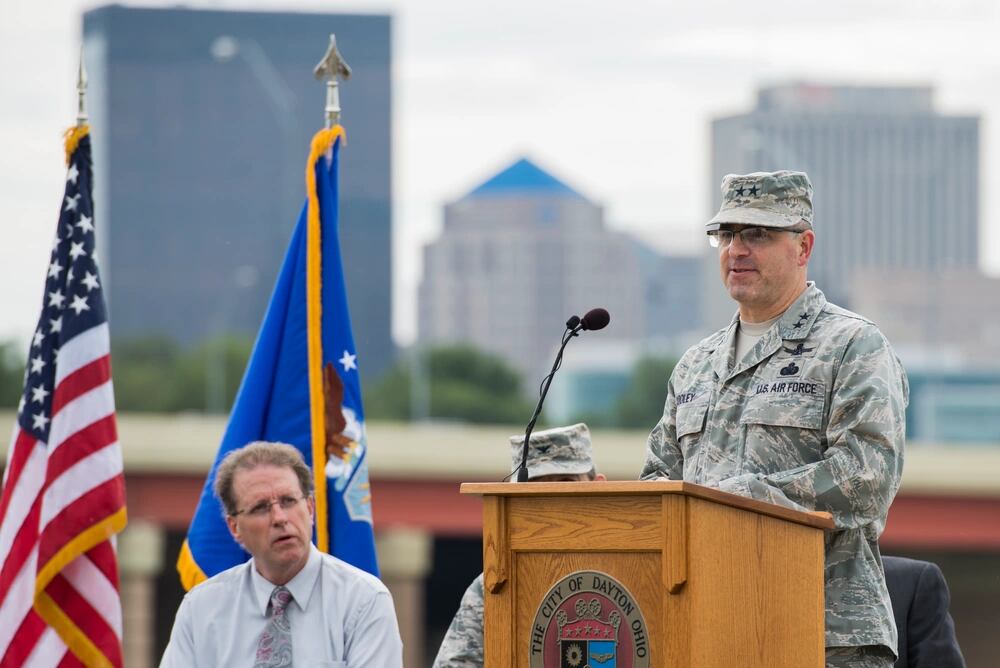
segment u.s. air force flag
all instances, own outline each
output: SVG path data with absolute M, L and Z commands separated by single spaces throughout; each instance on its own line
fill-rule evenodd
M 338 154 L 345 133 L 340 125 L 315 134 L 306 170 L 307 201 L 296 226 L 267 311 L 235 401 L 217 456 L 207 479 L 177 565 L 185 589 L 246 560 L 249 556 L 230 536 L 220 504 L 212 489 L 218 464 L 228 452 L 256 440 L 279 441 L 296 446 L 314 471 L 316 494 L 316 546 L 377 576 L 366 455 L 367 447 L 356 356 L 350 324 L 339 246 L 337 218 L 338 198 L 337 186 Z

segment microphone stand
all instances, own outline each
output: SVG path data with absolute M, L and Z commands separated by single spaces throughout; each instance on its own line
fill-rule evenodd
M 540 387 L 540 397 L 533 414 L 527 426 L 522 451 L 522 460 L 518 469 L 517 482 L 528 482 L 527 456 L 531 433 L 539 415 L 548 390 L 556 371 L 560 368 L 564 350 L 571 339 L 577 336 L 583 325 L 575 315 L 567 324 L 567 328 L 563 336 L 561 344 L 550 373 L 544 378 Z

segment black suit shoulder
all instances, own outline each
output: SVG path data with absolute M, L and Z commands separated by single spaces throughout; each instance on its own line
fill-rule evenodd
M 892 603 L 899 639 L 897 668 L 964 668 L 965 664 L 955 634 L 954 623 L 949 612 L 950 594 L 944 577 L 939 567 L 934 563 L 906 558 L 885 556 L 883 560 L 887 585 Z

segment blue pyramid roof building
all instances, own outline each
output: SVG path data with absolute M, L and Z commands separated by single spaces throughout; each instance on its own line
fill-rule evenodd
M 583 195 L 544 170 L 528 159 L 521 158 L 469 192 L 466 198 L 489 197 L 512 195 L 552 195 L 586 199 Z

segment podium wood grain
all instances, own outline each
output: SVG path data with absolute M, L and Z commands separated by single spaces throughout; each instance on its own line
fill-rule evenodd
M 833 528 L 830 517 L 822 513 L 802 513 L 687 483 L 667 481 L 659 482 L 532 483 L 464 483 L 462 493 L 484 494 L 485 668 L 528 667 L 531 624 L 545 593 L 562 578 L 576 570 L 602 571 L 620 582 L 638 602 L 647 626 L 651 667 L 745 668 L 822 667 L 824 660 L 823 561 L 823 530 Z

